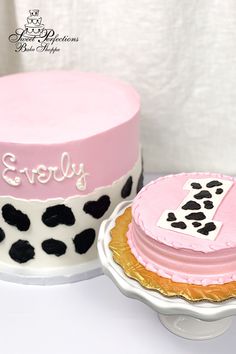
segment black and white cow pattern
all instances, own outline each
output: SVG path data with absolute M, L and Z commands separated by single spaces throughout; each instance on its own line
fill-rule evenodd
M 73 213 L 71 209 L 63 204 L 58 204 L 60 205 L 55 205 L 47 208 L 43 215 L 42 216 L 42 220 L 45 225 L 49 227 L 54 227 L 60 225 L 58 224 L 63 224 L 69 226 L 73 225 L 75 222 L 75 218 Z
M 157 226 L 166 229 L 175 231 L 195 237 L 200 238 L 206 238 L 212 240 L 216 238 L 222 225 L 220 220 L 215 221 L 213 218 L 224 197 L 232 186 L 233 182 L 229 180 L 204 178 L 193 180 L 191 179 L 186 182 L 182 189 L 189 190 L 189 194 L 184 199 L 176 210 L 165 210 L 158 221 Z
M 143 188 L 144 184 L 144 162 L 142 158 L 142 164 L 141 173 L 139 177 L 137 185 L 136 191 L 137 195 L 142 188 Z
M 121 191 L 121 197 L 124 199 L 130 196 L 132 190 L 133 182 L 132 176 L 130 176 L 127 180 L 123 187 Z
M 28 216 L 19 210 L 16 209 L 13 205 L 9 204 L 5 204 L 2 208 L 2 215 L 5 221 L 6 222 L 10 225 L 14 226 L 20 231 L 26 231 L 29 229 L 30 225 L 30 221 Z
M 67 248 L 66 244 L 62 241 L 51 238 L 51 239 L 44 240 L 42 243 L 42 248 L 45 252 L 46 253 L 50 255 L 54 255 L 58 257 L 63 255 L 64 254 L 65 254 Z
M 83 209 L 85 213 L 90 215 L 94 218 L 99 219 L 107 212 L 111 203 L 110 198 L 108 195 L 103 195 L 97 200 L 90 201 L 86 202 L 83 208 Z
M 25 263 L 34 258 L 35 254 L 35 251 L 33 246 L 26 240 L 19 239 L 19 240 L 12 244 L 11 249 L 10 247 L 9 253 L 10 257 L 15 261 L 19 263 Z
M 0 230 L 0 242 L 2 242 L 5 238 L 5 233 L 3 229 L 1 227 Z
M 40 217 L 40 221 L 46 230 L 44 240 L 41 243 L 40 247 L 44 254 L 57 259 L 66 255 L 69 248 L 74 250 L 75 254 L 83 255 L 88 252 L 95 242 L 97 231 L 92 227 L 88 227 L 78 232 L 71 235 L 71 228 L 76 226 L 76 222 L 80 226 L 80 214 L 77 216 L 76 210 L 72 210 L 72 208 L 62 203 L 46 206 Z M 24 264 L 37 258 L 37 247 L 33 245 L 35 241 L 31 236 L 33 221 L 30 220 L 30 215 L 18 207 L 14 202 L 2 205 L 1 210 L 3 223 L 5 222 L 8 226 L 4 228 L 4 223 L 0 229 L 0 246 L 8 236 L 4 229 L 9 231 L 9 226 L 13 227 L 19 237 L 11 244 L 8 253 L 11 259 L 19 264 Z M 104 194 L 96 199 L 92 199 L 85 202 L 82 209 L 89 219 L 90 217 L 92 226 L 95 220 L 99 220 L 106 216 L 108 212 L 111 212 L 111 196 Z M 140 188 L 143 178 L 141 173 L 138 181 L 131 176 L 127 177 L 119 193 L 120 197 L 124 199 L 136 193 L 136 190 Z M 66 234 L 68 229 L 68 241 L 62 240 L 58 237 L 56 231 L 61 227 Z M 134 181 L 136 181 L 136 185 L 134 187 Z
M 83 254 L 87 252 L 93 244 L 95 240 L 96 234 L 94 229 L 90 228 L 83 231 L 76 235 L 73 241 L 75 247 L 75 251 L 80 254 Z

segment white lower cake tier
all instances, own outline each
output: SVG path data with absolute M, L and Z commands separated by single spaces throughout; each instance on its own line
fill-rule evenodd
M 27 200 L 6 196 L 0 196 L 0 274 L 6 271 L 12 274 L 19 274 L 29 276 L 49 276 L 54 273 L 64 275 L 66 269 L 77 267 L 81 265 L 81 269 L 86 272 L 86 265 L 97 260 L 97 251 L 96 244 L 99 227 L 102 221 L 109 216 L 116 205 L 121 201 L 133 198 L 142 185 L 142 167 L 140 156 L 134 167 L 125 175 L 108 186 L 97 188 L 91 193 L 81 196 L 73 196 L 65 199 L 61 198 L 42 200 Z

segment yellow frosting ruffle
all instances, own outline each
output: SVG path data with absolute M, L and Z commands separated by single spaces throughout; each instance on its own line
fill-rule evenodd
M 236 296 L 236 281 L 219 285 L 209 285 L 205 286 L 174 282 L 171 280 L 160 276 L 155 273 L 148 270 L 142 265 L 140 264 L 132 253 L 127 241 L 127 231 L 132 218 L 131 211 L 131 206 L 125 210 L 123 214 L 117 218 L 115 226 L 111 231 L 111 240 L 109 246 L 113 254 L 114 261 L 122 267 L 127 276 L 138 281 L 144 288 L 151 290 L 155 290 L 161 293 L 162 295 L 170 297 L 182 297 L 190 301 L 196 301 L 207 300 L 213 302 L 219 302 Z

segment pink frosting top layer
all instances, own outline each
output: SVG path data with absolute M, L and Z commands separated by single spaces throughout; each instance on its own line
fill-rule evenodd
M 201 173 L 182 173 L 184 174 L 173 175 L 162 177 L 150 183 L 142 189 L 133 202 L 132 211 L 135 222 L 146 232 L 147 236 L 152 238 L 172 247 L 190 249 L 204 252 L 206 253 L 232 247 L 236 247 L 236 220 L 235 216 L 236 210 L 236 184 L 234 179 L 229 176 L 223 176 L 219 174 Z M 222 222 L 222 226 L 217 237 L 214 241 L 206 238 L 200 239 L 184 234 L 184 229 L 181 233 L 159 227 L 157 223 L 163 212 L 168 209 L 172 210 L 177 209 L 181 202 L 188 194 L 188 190 L 183 189 L 184 184 L 190 179 L 201 179 L 204 178 L 216 179 L 216 178 L 228 180 L 233 182 L 232 186 L 224 198 L 216 211 L 213 219 Z
M 128 233 L 128 241 L 132 251 L 136 258 L 148 269 L 174 281 L 205 285 L 212 284 L 220 284 L 236 280 L 236 220 L 235 216 L 236 208 L 236 185 L 235 181 L 232 177 L 206 173 L 193 173 L 185 174 L 181 174 L 163 177 L 152 182 L 142 189 L 134 200 L 132 207 L 132 222 L 130 225 Z M 220 223 L 215 239 L 210 240 L 207 235 L 199 234 L 201 239 L 186 233 L 188 229 L 181 229 L 177 231 L 168 229 L 169 225 L 161 224 L 162 227 L 158 226 L 162 217 L 166 211 L 174 211 L 176 218 L 180 216 L 178 207 L 182 208 L 181 203 L 188 196 L 189 190 L 183 188 L 192 178 L 195 182 L 206 183 L 202 181 L 208 178 L 211 180 L 219 179 L 227 184 L 218 187 L 224 189 L 224 193 L 220 190 L 217 191 L 218 186 L 210 190 L 213 198 L 204 198 L 200 203 L 211 200 L 216 206 L 218 197 L 221 200 L 216 211 L 211 219 L 215 224 Z M 192 212 L 196 212 L 199 210 L 187 210 L 186 215 Z M 203 212 L 211 211 L 211 207 L 207 209 L 201 208 Z M 196 189 L 194 195 L 201 191 Z M 204 225 L 207 221 L 199 221 Z M 195 199 L 198 203 L 200 199 Z M 216 196 L 214 200 L 214 193 Z
M 0 140 L 0 187 L 1 195 L 8 195 L 24 198 L 35 198 L 44 199 L 52 197 L 65 197 L 78 194 L 89 193 L 98 187 L 108 185 L 125 174 L 132 168 L 138 157 L 139 149 L 139 119 L 140 99 L 135 90 L 129 84 L 97 74 L 74 71 L 49 71 L 13 75 L 0 78 L 0 117 L 1 121 Z M 76 188 L 76 182 L 81 186 Z

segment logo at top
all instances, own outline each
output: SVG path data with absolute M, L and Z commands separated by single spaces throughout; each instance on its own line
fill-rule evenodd
M 10 42 L 15 44 L 15 52 L 44 52 L 48 53 L 53 54 L 60 51 L 63 44 L 74 43 L 80 42 L 77 36 L 73 37 L 66 35 L 62 36 L 55 32 L 55 30 L 51 28 L 46 28 L 42 22 L 42 18 L 39 13 L 39 9 L 33 9 L 29 11 L 29 15 L 27 18 L 27 22 L 24 26 L 24 28 L 17 28 L 14 33 L 10 34 L 8 38 Z
M 24 35 L 26 36 L 33 37 L 41 37 L 46 31 L 43 24 L 42 23 L 42 17 L 39 17 L 39 10 L 37 9 L 33 9 L 35 10 L 29 10 L 30 16 L 27 17 L 27 24 L 25 24 L 25 31 Z

